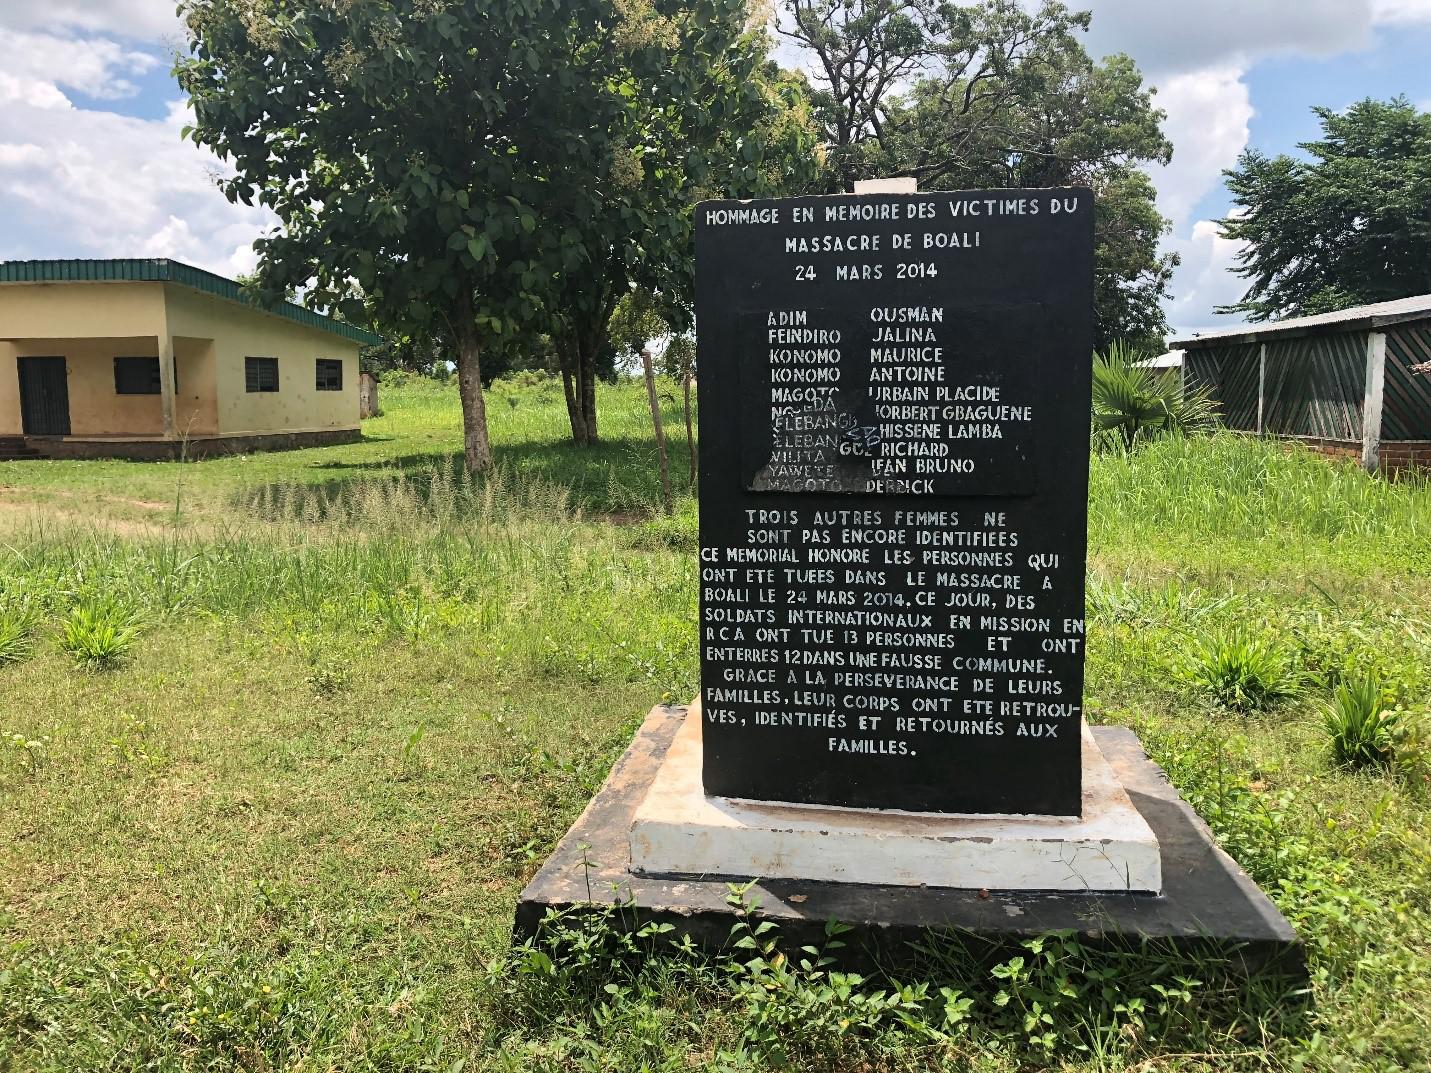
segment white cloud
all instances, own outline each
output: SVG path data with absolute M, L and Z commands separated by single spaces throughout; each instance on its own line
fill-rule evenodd
M 181 37 L 182 27 L 176 14 L 177 0 L 0 0 L 0 26 L 14 29 L 52 31 L 71 30 L 156 42 Z
M 1173 221 L 1173 235 L 1163 244 L 1184 258 L 1172 284 L 1176 298 L 1166 306 L 1170 322 L 1181 332 L 1233 322 L 1212 313 L 1214 306 L 1238 301 L 1247 283 L 1230 272 L 1237 246 L 1217 237 L 1215 222 L 1194 218 L 1199 202 L 1222 183 L 1221 171 L 1233 165 L 1246 144 L 1254 108 L 1244 77 L 1263 57 L 1296 55 L 1326 57 L 1369 48 L 1378 27 L 1431 22 L 1431 0 L 1200 0 L 1196 4 L 1131 0 L 1088 0 L 1093 16 L 1087 47 L 1095 55 L 1126 51 L 1159 91 L 1155 102 L 1167 112 L 1165 129 L 1174 146 L 1173 164 L 1153 171 L 1161 211 Z
M 1431 0 L 1372 0 L 1373 19 L 1379 23 L 1390 24 L 1402 24 L 1424 22 L 1431 22 Z
M 16 31 L 0 27 L 0 54 L 6 57 L 6 74 L 46 91 L 48 86 L 66 86 L 98 99 L 117 99 L 134 95 L 138 88 L 124 76 L 128 74 L 141 74 L 158 66 L 161 61 L 151 53 L 126 48 L 109 39 L 60 37 L 53 34 Z
M 230 204 L 214 184 L 219 162 L 179 137 L 189 113 L 176 102 L 162 120 L 139 119 L 101 110 L 54 106 L 50 95 L 30 84 L 30 90 L 14 96 L 0 111 L 0 249 L 0 257 L 172 256 L 224 274 L 252 269 L 252 240 L 273 221 L 265 210 Z
M 1214 307 L 1232 304 L 1240 300 L 1246 291 L 1247 281 L 1233 274 L 1237 255 L 1244 244 L 1219 237 L 1216 222 L 1200 219 L 1192 225 L 1190 237 L 1172 239 L 1167 245 L 1180 254 L 1183 261 L 1174 284 L 1174 299 L 1167 305 L 1167 315 L 1175 336 L 1186 336 L 1196 332 L 1224 328 L 1236 323 L 1242 318 L 1214 315 Z
M 177 40 L 182 29 L 174 13 L 175 0 L 0 0 L 0 54 L 7 58 L 0 72 L 0 257 L 173 257 L 228 275 L 254 269 L 253 239 L 275 222 L 265 210 L 230 204 L 214 184 L 221 165 L 211 154 L 180 138 L 180 128 L 191 119 L 175 86 L 167 113 L 160 119 L 133 118 L 97 107 L 77 107 L 67 91 L 101 100 L 122 98 L 139 92 L 133 79 L 168 63 L 159 45 Z
M 1246 144 L 1253 111 L 1247 85 L 1241 80 L 1245 71 L 1235 67 L 1221 67 L 1170 76 L 1160 88 L 1156 103 L 1168 112 L 1164 130 L 1175 147 L 1172 163 L 1153 172 L 1161 211 L 1173 221 L 1174 229 L 1181 231 L 1197 203 L 1221 181 L 1221 171 L 1233 164 Z
M 1331 55 L 1368 46 L 1374 18 L 1372 0 L 1247 0 L 1201 0 L 1197 4 L 1135 0 L 1094 0 L 1086 5 L 1094 13 L 1088 46 L 1095 55 L 1126 51 L 1156 80 L 1167 74 L 1234 65 L 1245 66 L 1259 57 L 1277 54 Z M 1427 6 L 1426 0 L 1386 0 L 1384 5 Z
M 70 107 L 69 98 L 53 83 L 38 81 L 32 78 L 22 78 L 4 71 L 0 71 L 0 104 L 17 103 L 36 108 L 65 109 Z

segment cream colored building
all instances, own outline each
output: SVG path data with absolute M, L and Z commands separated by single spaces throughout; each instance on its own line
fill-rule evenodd
M 0 262 L 0 439 L 52 457 L 201 455 L 351 441 L 359 438 L 359 349 L 380 337 L 292 304 L 262 309 L 243 300 L 236 282 L 171 260 L 79 260 Z

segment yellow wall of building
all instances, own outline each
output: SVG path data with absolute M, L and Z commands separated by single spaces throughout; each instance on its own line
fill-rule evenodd
M 138 338 L 47 340 L 18 341 L 20 355 L 62 355 L 66 358 L 71 436 L 129 436 L 158 438 L 163 434 L 162 400 L 159 394 L 119 395 L 115 390 L 113 359 L 118 356 L 157 357 L 157 338 Z
M 0 435 L 18 435 L 23 431 L 16 357 L 62 355 L 67 358 L 72 436 L 162 437 L 162 398 L 158 395 L 119 395 L 114 391 L 113 357 L 159 355 L 161 339 L 172 338 L 177 386 L 174 413 L 175 434 L 184 437 L 353 429 L 359 428 L 359 345 L 336 335 L 178 285 L 151 283 L 67 283 L 0 285 Z M 245 383 L 246 356 L 277 357 L 281 390 L 275 393 L 247 393 Z M 316 359 L 342 359 L 344 368 L 342 391 L 316 390 Z
M 175 412 L 175 432 L 181 438 L 218 435 L 219 431 L 216 389 L 215 344 L 213 340 L 177 336 L 173 339 L 176 377 Z
M 18 365 L 16 361 L 17 349 L 11 341 L 0 339 L 0 436 L 20 435 L 22 427 L 22 420 L 18 386 Z
M 106 282 L 76 283 L 33 283 L 0 285 L 0 339 L 13 339 L 156 336 L 160 333 L 163 311 L 163 285 L 157 283 Z
M 23 431 L 16 357 L 66 355 L 71 345 L 79 345 L 86 358 L 86 366 L 78 371 L 70 364 L 71 421 L 74 435 L 82 435 L 80 428 L 122 427 L 132 416 L 147 431 L 149 425 L 146 407 L 133 405 L 134 401 L 159 403 L 158 396 L 116 396 L 113 390 L 112 352 L 107 357 L 103 374 L 87 365 L 97 352 L 87 344 L 114 337 L 147 338 L 147 346 L 134 355 L 153 355 L 163 313 L 163 286 L 156 283 L 66 283 L 62 284 L 24 284 L 0 286 L 0 435 L 18 435 Z M 107 390 L 89 399 L 91 387 L 97 392 L 107 376 Z M 112 413 L 102 412 L 109 405 Z
M 282 431 L 309 431 L 359 428 L 358 344 L 335 335 L 186 288 L 168 286 L 168 329 L 177 336 L 213 339 L 219 431 L 223 434 L 257 434 Z M 275 393 L 247 393 L 245 385 L 245 357 L 277 357 L 279 366 L 279 391 Z M 339 359 L 344 363 L 342 391 L 316 390 L 316 359 Z

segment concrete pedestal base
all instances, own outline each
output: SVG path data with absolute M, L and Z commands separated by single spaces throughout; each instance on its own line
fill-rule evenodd
M 1160 892 L 1161 868 L 1157 838 L 1132 803 L 1085 726 L 1083 730 L 1083 806 L 1080 818 L 1028 816 L 956 817 L 776 804 L 704 796 L 701 785 L 701 716 L 696 703 L 677 732 L 636 812 L 630 835 L 631 870 L 642 875 L 729 876 L 907 886 L 1015 890 Z
M 1161 854 L 1162 893 L 1158 895 L 1114 892 L 982 890 L 761 878 L 748 892 L 755 919 L 773 921 L 789 947 L 823 943 L 825 922 L 835 919 L 851 926 L 840 958 L 855 967 L 892 970 L 920 964 L 916 944 L 927 943 L 931 934 L 950 932 L 1004 945 L 1065 928 L 1088 944 L 1166 943 L 1202 953 L 1210 948 L 1246 972 L 1270 970 L 1299 979 L 1306 975 L 1302 949 L 1294 930 L 1244 872 L 1218 848 L 1204 824 L 1147 757 L 1131 730 L 1098 726 L 1090 733 L 1135 807 L 1156 836 Z M 547 911 L 577 909 L 594 901 L 622 905 L 622 919 L 633 924 L 668 923 L 701 946 L 717 951 L 726 945 L 735 917 L 727 878 L 644 876 L 633 871 L 630 844 L 632 825 L 687 714 L 683 707 L 655 707 L 603 786 L 520 895 L 513 928 L 518 939 L 537 934 Z

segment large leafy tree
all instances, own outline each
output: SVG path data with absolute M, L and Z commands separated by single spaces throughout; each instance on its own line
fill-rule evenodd
M 450 339 L 457 358 L 468 466 L 480 470 L 491 466 L 481 379 L 483 349 L 501 350 L 549 324 L 555 283 L 581 273 L 589 264 L 579 225 L 613 209 L 604 177 L 627 175 L 641 153 L 632 101 L 646 88 L 630 72 L 649 72 L 664 42 L 650 40 L 654 8 L 640 0 L 189 0 L 182 6 L 190 34 L 190 55 L 176 66 L 196 111 L 191 136 L 234 164 L 235 175 L 223 183 L 228 197 L 271 207 L 281 226 L 258 243 L 260 284 L 271 293 L 307 286 L 311 303 L 365 319 L 395 336 Z M 691 17 L 696 25 L 716 24 L 741 0 L 697 0 Z M 702 41 L 713 49 L 728 43 L 718 34 Z
M 1308 155 L 1303 159 L 1246 150 L 1235 168 L 1225 173 L 1235 208 L 1220 224 L 1223 237 L 1246 243 L 1238 255 L 1238 273 L 1252 282 L 1243 300 L 1222 311 L 1243 313 L 1254 320 L 1316 313 L 1431 292 L 1431 114 L 1420 111 L 1404 97 L 1385 102 L 1367 98 L 1341 112 L 1316 107 L 1323 137 L 1298 146 Z
M 1089 185 L 1096 193 L 1097 346 L 1128 336 L 1141 346 L 1158 346 L 1166 326 L 1161 305 L 1178 258 L 1157 249 L 1168 224 L 1155 209 L 1155 191 L 1142 167 L 1169 161 L 1173 149 L 1161 131 L 1162 117 L 1132 60 L 1120 55 L 1093 62 L 1077 36 L 1089 26 L 1089 16 L 1050 1 L 1033 10 L 1013 0 L 996 0 L 965 6 L 931 0 L 786 0 L 780 31 L 811 51 L 819 92 L 815 100 L 830 153 L 832 189 L 844 189 L 854 179 L 885 175 L 914 175 L 923 189 Z
M 623 31 L 638 42 L 620 50 L 610 41 L 593 40 L 582 52 L 589 82 L 618 85 L 623 108 L 609 118 L 608 133 L 620 149 L 587 178 L 596 204 L 562 221 L 563 236 L 580 250 L 579 267 L 554 279 L 548 331 L 560 357 L 573 440 L 593 444 L 599 436 L 594 383 L 613 354 L 609 326 L 618 304 L 637 287 L 656 297 L 667 320 L 681 327 L 688 318 L 692 285 L 691 214 L 697 199 L 726 196 L 751 197 L 800 192 L 816 174 L 815 137 L 801 82 L 764 59 L 770 45 L 763 29 L 748 27 L 744 0 L 706 0 L 700 3 L 659 3 L 644 11 L 640 23 Z

